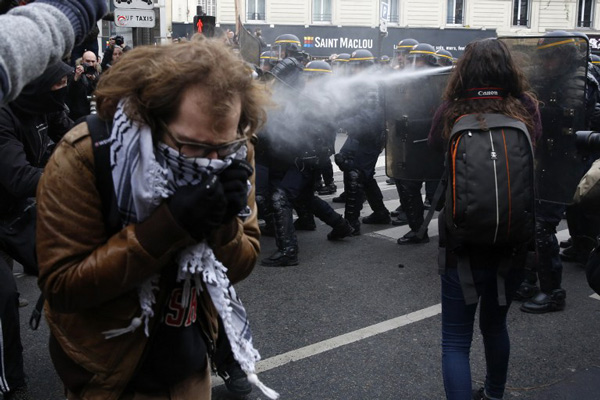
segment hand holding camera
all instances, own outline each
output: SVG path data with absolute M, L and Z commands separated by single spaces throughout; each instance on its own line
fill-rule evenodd
M 238 159 L 233 159 L 231 165 L 220 173 L 219 177 L 223 186 L 225 197 L 227 200 L 227 205 L 223 220 L 228 221 L 235 216 L 246 207 L 247 203 L 248 191 L 247 181 L 254 171 L 251 165 L 246 160 Z
M 216 175 L 211 174 L 198 185 L 190 185 L 178 188 L 171 198 L 168 201 L 168 206 L 171 213 L 180 226 L 182 226 L 195 240 L 201 240 L 212 230 L 218 227 L 222 224 L 227 207 L 227 199 L 225 194 L 224 187 Z

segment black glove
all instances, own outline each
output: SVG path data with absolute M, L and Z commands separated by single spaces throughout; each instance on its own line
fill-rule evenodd
M 225 196 L 227 200 L 227 207 L 224 218 L 227 221 L 236 216 L 247 204 L 247 200 L 248 190 L 247 181 L 254 171 L 251 165 L 246 160 L 238 159 L 233 159 L 231 165 L 220 173 L 219 177 L 224 189 Z
M 225 196 L 223 186 L 216 175 L 211 174 L 198 185 L 189 185 L 178 188 L 171 198 L 168 201 L 168 206 L 171 213 L 175 219 L 184 229 L 188 231 L 193 238 L 200 240 L 205 237 L 208 232 L 218 227 L 223 223 L 227 205 L 227 200 Z

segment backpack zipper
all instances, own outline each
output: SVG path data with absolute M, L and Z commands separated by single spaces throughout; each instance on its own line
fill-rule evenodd
M 493 163 L 494 174 L 495 184 L 496 208 L 496 226 L 493 243 L 496 243 L 498 233 L 499 225 L 499 200 L 497 172 L 496 164 L 497 158 L 497 154 L 494 147 L 492 133 L 490 129 L 489 134 L 491 147 L 491 151 L 490 156 Z

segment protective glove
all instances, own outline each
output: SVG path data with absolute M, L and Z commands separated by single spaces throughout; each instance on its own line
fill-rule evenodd
M 197 185 L 189 185 L 178 188 L 168 201 L 168 207 L 175 220 L 196 240 L 201 240 L 212 230 L 218 227 L 223 223 L 225 214 L 227 207 L 227 199 L 226 199 L 223 186 L 216 175 L 211 174 L 201 183 Z
M 234 159 L 231 165 L 224 170 L 219 174 L 220 182 L 222 183 L 226 200 L 227 198 L 227 207 L 223 220 L 228 221 L 242 211 L 247 204 L 247 200 L 248 190 L 247 181 L 254 171 L 251 165 L 246 160 Z
M 75 44 L 80 43 L 95 24 L 97 20 L 101 18 L 107 13 L 108 9 L 106 2 L 98 0 L 37 0 L 36 3 L 45 3 L 55 7 L 65 14 L 71 23 L 75 34 Z

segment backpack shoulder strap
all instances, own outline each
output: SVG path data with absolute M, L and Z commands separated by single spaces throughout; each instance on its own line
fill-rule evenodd
M 108 231 L 111 235 L 119 231 L 121 227 L 121 219 L 118 210 L 116 197 L 114 190 L 111 167 L 110 166 L 110 144 L 109 140 L 112 125 L 111 123 L 100 119 L 96 114 L 90 114 L 86 119 L 91 138 L 94 157 L 96 184 L 98 190 L 101 198 L 104 221 Z

